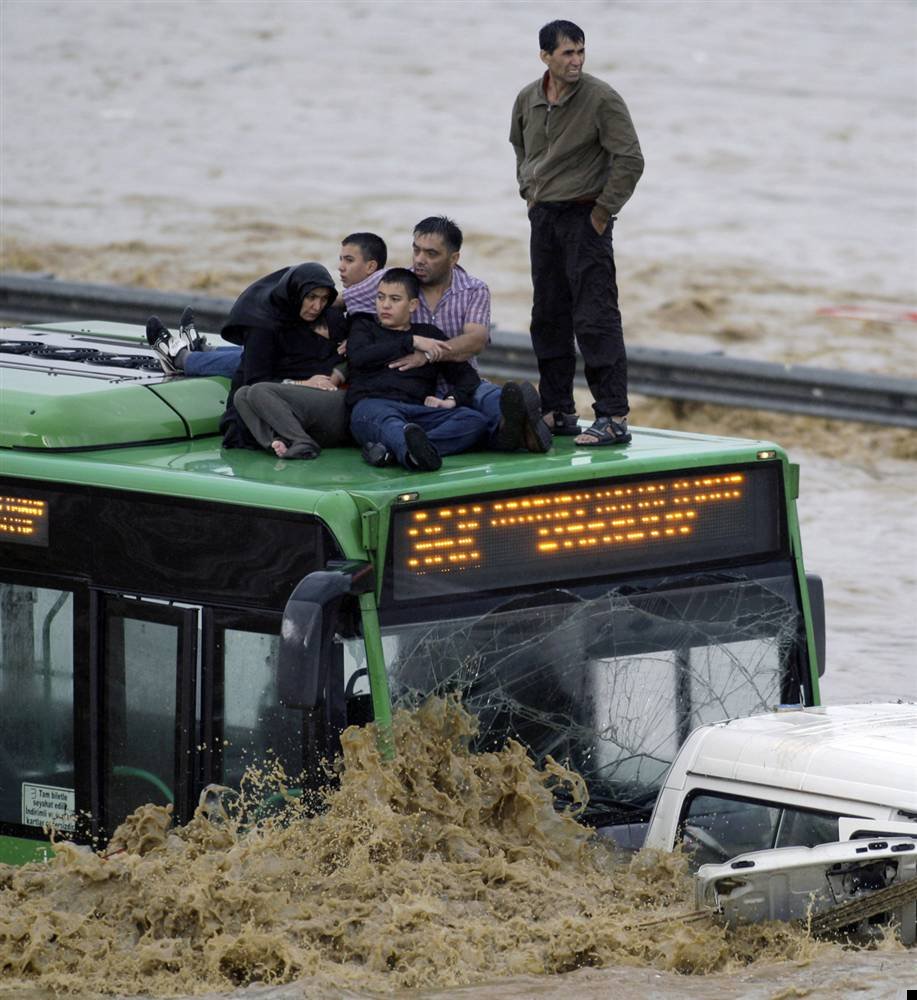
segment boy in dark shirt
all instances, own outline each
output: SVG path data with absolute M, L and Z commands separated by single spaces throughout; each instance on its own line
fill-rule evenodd
M 404 268 L 391 268 L 380 283 L 376 301 L 376 318 L 364 313 L 353 316 L 347 350 L 350 382 L 346 399 L 351 410 L 350 427 L 366 461 L 377 466 L 394 461 L 412 471 L 436 471 L 441 465 L 441 455 L 460 453 L 481 445 L 499 450 L 514 450 L 520 447 L 542 453 L 550 446 L 551 434 L 541 418 L 539 396 L 529 383 L 506 383 L 495 405 L 484 412 L 470 408 L 481 377 L 468 362 L 432 362 L 402 371 L 390 365 L 416 349 L 432 356 L 447 338 L 435 325 L 410 323 L 410 314 L 418 305 L 419 285 L 416 275 Z M 440 376 L 448 383 L 447 395 L 442 399 L 435 394 Z

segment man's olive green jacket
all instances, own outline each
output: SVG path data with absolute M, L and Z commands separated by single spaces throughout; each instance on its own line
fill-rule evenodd
M 637 136 L 626 105 L 618 93 L 604 82 L 588 74 L 582 74 L 581 79 L 553 106 L 546 99 L 543 77 L 523 89 L 515 99 L 509 139 L 515 148 L 520 195 L 528 202 L 563 202 L 595 198 L 597 204 L 611 216 L 616 215 L 630 197 L 643 171 L 644 162 Z

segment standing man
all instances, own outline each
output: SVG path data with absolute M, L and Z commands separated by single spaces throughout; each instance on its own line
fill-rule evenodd
M 584 32 L 573 22 L 558 20 L 545 25 L 539 33 L 540 57 L 547 69 L 543 76 L 519 92 L 513 108 L 510 137 L 516 153 L 519 190 L 527 205 L 531 228 L 530 248 L 533 289 L 531 336 L 539 367 L 541 407 L 555 434 L 576 435 L 577 445 L 611 445 L 628 443 L 627 367 L 617 290 L 611 230 L 617 214 L 630 197 L 643 171 L 643 157 L 627 107 L 616 91 L 602 81 L 582 72 L 585 56 Z M 580 435 L 572 394 L 576 361 L 574 339 L 584 358 L 586 377 L 594 399 L 595 422 Z

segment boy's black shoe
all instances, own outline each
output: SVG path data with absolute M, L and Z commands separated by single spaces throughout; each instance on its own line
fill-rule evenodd
M 436 471 L 442 466 L 442 460 L 436 448 L 419 425 L 413 423 L 409 423 L 404 425 L 404 435 L 407 448 L 407 461 L 408 467 L 420 471 Z
M 501 451 L 515 451 L 523 446 L 523 437 L 526 420 L 526 402 L 521 383 L 508 382 L 501 388 L 500 401 L 500 409 L 501 417 L 499 425 L 492 439 L 492 448 Z
M 372 466 L 381 468 L 396 464 L 394 457 L 385 447 L 381 442 L 367 442 L 362 446 L 361 453 L 363 460 Z

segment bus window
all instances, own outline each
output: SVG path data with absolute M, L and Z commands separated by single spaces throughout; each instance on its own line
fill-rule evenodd
M 193 692 L 197 669 L 197 609 L 174 607 L 157 602 L 109 598 L 103 601 L 105 624 L 103 640 L 104 710 L 103 740 L 105 827 L 109 835 L 125 816 L 146 803 L 161 805 L 173 803 L 178 822 L 188 818 L 192 779 L 187 767 L 194 735 Z
M 277 663 L 280 638 L 276 635 L 226 628 L 223 634 L 224 702 L 223 717 L 222 782 L 237 788 L 247 767 L 275 758 L 280 760 L 289 778 L 294 779 L 301 773 L 303 766 L 302 711 L 284 708 L 279 701 L 277 687 Z
M 74 595 L 69 591 L 0 583 L 0 703 L 3 709 L 0 730 L 0 823 L 40 828 L 50 821 L 63 831 L 72 831 L 75 806 L 73 705 L 74 701 L 73 625 Z

